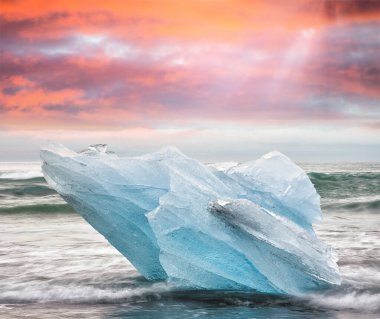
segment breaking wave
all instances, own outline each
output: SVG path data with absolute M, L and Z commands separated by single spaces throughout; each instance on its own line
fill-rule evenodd
M 337 292 L 326 294 L 314 294 L 301 298 L 286 296 L 275 296 L 263 294 L 222 291 L 176 291 L 166 283 L 155 283 L 148 286 L 123 288 L 117 287 L 99 287 L 69 284 L 65 285 L 29 285 L 22 285 L 16 289 L 0 292 L 0 303 L 4 304 L 9 303 L 15 304 L 36 303 L 86 304 L 105 304 L 148 303 L 154 301 L 197 301 L 227 305 L 253 307 L 261 306 L 268 307 L 285 307 L 289 308 L 296 307 L 300 309 L 331 310 L 344 310 L 362 313 L 376 313 L 380 311 L 380 292 L 371 293 L 366 291 Z
M 42 303 L 72 303 L 76 304 L 91 303 L 121 303 L 127 301 L 147 301 L 153 298 L 157 299 L 160 298 L 160 294 L 165 292 L 169 289 L 167 285 L 163 283 L 157 283 L 147 287 L 119 288 L 101 288 L 90 286 L 73 285 L 73 284 L 59 286 L 45 285 L 23 285 L 18 289 L 12 289 L 8 291 L 4 291 L 0 292 L 0 303 L 33 303 L 37 302 Z
M 334 310 L 348 310 L 367 313 L 376 313 L 380 311 L 380 293 L 376 293 L 360 292 L 353 291 L 348 293 L 339 293 L 327 295 L 325 294 L 318 295 L 314 295 L 310 296 L 309 304 L 315 307 L 321 307 Z
M 350 198 L 354 197 L 376 195 L 380 194 L 380 172 L 353 172 L 349 173 L 345 172 L 337 173 L 328 173 L 310 172 L 308 175 L 318 192 L 322 198 Z

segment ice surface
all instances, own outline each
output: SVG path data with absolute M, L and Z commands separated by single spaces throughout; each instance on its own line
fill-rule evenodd
M 264 207 L 288 218 L 305 228 L 311 231 L 313 223 L 321 219 L 320 198 L 306 173 L 286 156 L 276 151 L 267 154 L 255 161 L 229 167 L 223 170 L 223 166 L 214 166 L 217 170 L 216 174 L 228 185 L 239 192 L 239 197 L 248 199 Z
M 78 153 L 72 151 L 59 144 L 49 143 L 41 149 L 42 166 L 45 178 L 65 199 L 79 213 L 134 265 L 143 276 L 150 280 L 166 280 L 180 288 L 203 289 L 255 290 L 260 292 L 282 294 L 300 294 L 312 290 L 340 284 L 340 278 L 333 251 L 316 237 L 312 225 L 321 215 L 318 195 L 306 174 L 288 158 L 279 152 L 272 152 L 255 161 L 244 164 L 218 165 L 207 166 L 181 153 L 178 149 L 171 147 L 140 157 L 122 158 L 108 152 L 103 144 L 93 145 Z

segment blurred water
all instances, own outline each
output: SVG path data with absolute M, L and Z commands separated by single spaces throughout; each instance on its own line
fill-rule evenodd
M 319 236 L 337 250 L 343 283 L 339 288 L 299 298 L 286 298 L 238 293 L 175 291 L 164 283 L 151 283 L 143 279 L 123 257 L 69 207 L 46 185 L 36 163 L 19 164 L 9 163 L 0 165 L 0 318 L 229 318 L 380 318 L 380 213 L 378 204 L 380 192 L 380 164 L 342 164 L 340 171 L 338 165 L 326 164 L 304 165 L 322 197 L 324 220 L 314 227 Z

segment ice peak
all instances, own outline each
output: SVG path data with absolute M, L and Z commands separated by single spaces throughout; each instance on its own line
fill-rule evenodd
M 282 153 L 276 150 L 275 150 L 273 151 L 272 151 L 262 156 L 263 159 L 282 158 L 280 157 L 285 158 L 289 158 Z
M 93 145 L 89 145 L 86 149 L 81 150 L 79 153 L 81 154 L 92 155 L 105 154 L 107 151 L 107 144 L 91 144 Z
M 172 146 L 167 146 L 158 151 L 158 153 L 172 155 L 179 155 L 184 156 L 184 155 L 176 146 L 170 145 Z
M 165 159 L 183 157 L 181 158 L 186 158 L 187 156 L 180 151 L 176 146 L 167 146 L 155 152 L 144 155 L 142 158 L 147 158 L 145 159 L 151 158 L 155 158 L 160 160 Z

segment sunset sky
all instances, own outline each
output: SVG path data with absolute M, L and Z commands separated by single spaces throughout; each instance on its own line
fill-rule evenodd
M 80 149 L 91 143 L 108 143 L 112 149 L 123 155 L 134 155 L 152 151 L 166 145 L 176 145 L 187 154 L 204 161 L 249 160 L 275 148 L 298 161 L 380 161 L 380 0 L 263 0 L 240 1 L 205 0 L 137 1 L 91 0 L 43 1 L 1 0 L 0 63 L 0 160 L 37 160 L 40 143 L 47 139 L 57 140 L 75 149 Z

